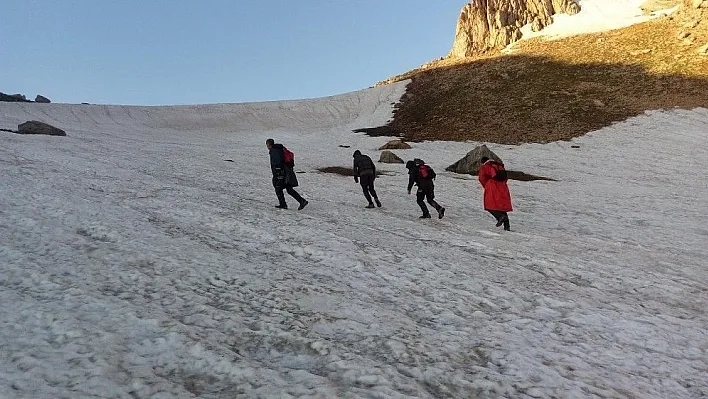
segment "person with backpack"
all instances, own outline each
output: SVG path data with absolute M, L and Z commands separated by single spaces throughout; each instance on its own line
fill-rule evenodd
M 363 155 L 359 150 L 355 150 L 353 154 L 353 165 L 354 179 L 356 183 L 360 183 L 365 197 L 368 202 L 367 208 L 374 208 L 374 204 L 372 201 L 372 197 L 375 202 L 377 207 L 382 207 L 381 203 L 374 188 L 374 181 L 376 177 L 376 168 L 371 158 L 367 155 Z
M 420 219 L 431 218 L 430 213 L 424 201 L 425 199 L 438 213 L 438 218 L 442 219 L 445 212 L 445 208 L 438 204 L 435 200 L 433 179 L 434 180 L 436 175 L 433 169 L 422 160 L 417 158 L 406 163 L 406 167 L 409 171 L 408 195 L 411 195 L 411 190 L 414 184 L 418 186 L 416 196 L 417 202 L 423 213 Z
M 294 154 L 281 144 L 274 143 L 274 139 L 270 138 L 266 140 L 266 147 L 269 149 L 270 161 L 273 177 L 272 181 L 279 203 L 275 208 L 284 209 L 288 208 L 283 191 L 285 190 L 291 196 L 298 201 L 299 205 L 298 210 L 301 210 L 309 203 L 293 188 L 298 186 L 298 182 L 294 169 Z
M 510 231 L 510 224 L 508 214 L 512 209 L 511 197 L 507 183 L 508 177 L 505 169 L 503 163 L 489 159 L 488 157 L 482 157 L 481 160 L 482 165 L 478 174 L 478 178 L 484 190 L 484 209 L 494 216 L 497 222 L 496 227 L 503 225 L 506 231 Z

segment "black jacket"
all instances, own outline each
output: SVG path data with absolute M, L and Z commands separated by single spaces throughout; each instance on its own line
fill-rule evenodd
M 354 176 L 359 177 L 363 175 L 376 175 L 376 169 L 375 165 L 369 156 L 361 154 L 354 157 L 353 166 Z
M 275 188 L 297 187 L 299 184 L 293 166 L 285 164 L 284 155 L 284 145 L 275 143 L 269 151 L 271 168 L 273 176 L 273 184 Z
M 284 159 L 284 145 L 275 143 L 269 150 L 271 168 L 274 174 L 276 169 L 280 169 L 284 168 L 285 164 Z
M 410 191 L 414 185 L 418 185 L 419 190 L 426 192 L 434 190 L 434 186 L 433 179 L 425 179 L 420 176 L 420 165 L 416 165 L 413 167 L 409 168 L 409 176 L 408 191 Z

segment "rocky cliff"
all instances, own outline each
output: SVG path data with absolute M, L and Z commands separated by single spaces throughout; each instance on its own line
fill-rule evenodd
M 463 7 L 457 25 L 455 38 L 453 46 L 448 57 L 459 58 L 472 56 L 503 48 L 521 38 L 521 27 L 530 23 L 533 30 L 537 31 L 552 23 L 552 16 L 557 13 L 575 14 L 580 11 L 579 5 L 573 0 L 473 0 Z

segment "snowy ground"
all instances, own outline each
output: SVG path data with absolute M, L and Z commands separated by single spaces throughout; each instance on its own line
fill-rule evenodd
M 369 210 L 353 179 L 315 172 L 316 167 L 348 165 L 356 147 L 376 158 L 384 140 L 351 133 L 349 129 L 384 124 L 404 87 L 400 84 L 325 99 L 257 104 L 146 108 L 112 106 L 0 103 L 0 128 L 11 128 L 27 119 L 40 119 L 66 129 L 69 137 L 23 136 L 2 132 L 0 151 L 0 329 L 0 398 L 151 398 L 315 397 L 319 398 L 450 397 L 595 397 L 684 398 L 708 396 L 708 187 L 703 176 L 708 167 L 708 109 L 652 112 L 574 140 L 543 145 L 491 146 L 514 169 L 555 178 L 559 182 L 510 182 L 516 211 L 511 214 L 512 233 L 501 232 L 481 207 L 481 190 L 475 179 L 446 173 L 443 168 L 465 154 L 475 143 L 420 143 L 398 154 L 405 158 L 422 157 L 438 170 L 437 196 L 447 208 L 446 218 L 421 221 L 414 199 L 405 193 L 407 178 L 403 165 L 379 165 L 390 174 L 376 180 L 384 208 Z M 301 191 L 312 203 L 303 211 L 276 211 L 264 140 L 272 136 L 295 151 Z
M 636 24 L 648 21 L 664 15 L 670 14 L 678 9 L 678 6 L 670 9 L 654 12 L 649 15 L 645 14 L 641 7 L 647 0 L 576 0 L 581 8 L 580 12 L 574 15 L 560 14 L 554 15 L 552 24 L 537 32 L 532 32 L 532 25 L 528 24 L 522 28 L 523 39 L 530 39 L 536 37 L 546 37 L 550 39 L 556 39 L 580 34 L 600 32 L 627 27 Z M 514 51 L 514 44 L 512 44 L 503 51 L 507 53 Z

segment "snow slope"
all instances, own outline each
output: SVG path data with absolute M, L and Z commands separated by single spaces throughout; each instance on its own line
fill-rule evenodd
M 623 28 L 640 23 L 674 12 L 678 7 L 652 13 L 646 16 L 641 7 L 647 0 L 578 0 L 577 3 L 581 6 L 581 11 L 575 15 L 557 14 L 553 16 L 553 23 L 538 32 L 533 32 L 530 23 L 522 28 L 523 39 L 528 39 L 536 37 L 547 37 L 552 39 L 566 37 L 580 34 L 600 32 Z M 513 51 L 513 44 L 504 50 L 508 52 Z
M 420 221 L 415 200 L 404 192 L 407 179 L 403 165 L 378 165 L 388 173 L 376 181 L 384 208 L 367 210 L 359 188 L 350 178 L 315 172 L 321 166 L 349 165 L 354 148 L 378 157 L 377 147 L 386 140 L 351 133 L 350 129 L 385 124 L 406 82 L 335 97 L 305 101 L 178 107 L 141 107 L 0 103 L 0 128 L 11 128 L 27 119 L 40 119 L 66 129 L 69 137 L 23 136 L 3 132 L 0 153 L 0 320 L 0 398 L 157 398 L 312 397 L 316 398 L 487 397 L 599 397 L 684 398 L 708 396 L 708 200 L 708 188 L 701 172 L 708 169 L 708 109 L 655 111 L 569 142 L 515 146 L 490 145 L 511 168 L 555 178 L 558 182 L 510 182 L 516 211 L 511 214 L 512 232 L 499 231 L 481 207 L 481 190 L 475 179 L 444 172 L 444 167 L 461 157 L 476 143 L 416 143 L 413 150 L 397 151 L 403 158 L 423 157 L 438 171 L 437 199 L 448 208 L 445 219 Z M 276 211 L 264 140 L 272 136 L 295 151 L 301 193 L 311 202 L 304 211 Z

